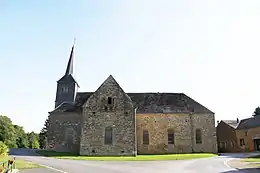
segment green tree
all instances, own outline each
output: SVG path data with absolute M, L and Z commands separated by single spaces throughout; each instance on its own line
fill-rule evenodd
M 253 115 L 254 116 L 259 116 L 260 114 L 260 107 L 257 107 L 254 112 Z
M 11 120 L 6 116 L 0 116 L 0 141 L 4 142 L 9 148 L 15 148 L 17 147 L 16 142 L 16 132 Z
M 39 148 L 39 135 L 37 133 L 31 132 L 29 133 L 27 133 L 29 144 L 29 148 Z
M 3 143 L 5 142 L 0 141 L 0 155 L 7 155 L 9 151 L 9 150 L 8 146 Z
M 35 149 L 39 149 L 40 147 L 40 146 L 39 142 L 37 138 L 33 138 L 32 145 L 31 143 L 31 148 Z
M 39 134 L 39 138 L 40 148 L 43 149 L 45 148 L 47 144 L 46 145 L 47 135 L 47 130 L 49 126 L 49 118 L 47 118 L 41 131 Z
M 28 138 L 28 137 L 25 132 L 23 128 L 23 127 L 16 125 L 14 125 L 14 126 L 16 133 L 16 144 L 18 148 L 28 148 L 29 143 Z

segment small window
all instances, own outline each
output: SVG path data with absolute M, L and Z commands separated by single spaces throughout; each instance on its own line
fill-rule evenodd
M 112 98 L 110 97 L 108 97 L 108 104 L 111 105 L 112 103 Z
M 249 133 L 245 132 L 245 136 L 249 135 L 247 134 Z
M 148 130 L 143 130 L 143 144 L 148 145 L 149 145 L 149 134 Z
M 196 129 L 196 144 L 201 144 L 202 142 L 202 138 L 201 129 Z
M 230 141 L 230 147 L 233 148 L 234 148 L 234 146 L 233 141 Z
M 246 145 L 245 144 L 245 143 L 244 139 L 240 139 L 240 146 Z
M 61 92 L 69 92 L 69 87 L 65 86 L 64 85 L 61 89 Z
M 168 129 L 168 144 L 174 144 L 174 133 L 172 129 Z
M 106 127 L 105 130 L 105 144 L 112 144 L 113 140 L 113 131 L 112 127 Z

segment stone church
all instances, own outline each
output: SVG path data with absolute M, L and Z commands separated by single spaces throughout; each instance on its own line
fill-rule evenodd
M 49 126 L 47 132 L 47 149 L 50 149 L 61 152 L 72 152 L 81 155 L 121 155 L 154 154 L 187 153 L 200 152 L 217 153 L 217 148 L 215 122 L 215 116 L 213 112 L 183 93 L 131 93 L 125 92 L 111 75 L 104 81 L 96 91 L 90 92 L 78 92 L 79 85 L 73 77 L 73 64 L 74 44 L 73 46 L 70 55 L 65 74 L 61 79 L 57 81 L 57 88 L 55 104 L 55 109 L 49 113 Z

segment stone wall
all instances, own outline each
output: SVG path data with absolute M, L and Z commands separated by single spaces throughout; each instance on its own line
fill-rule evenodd
M 236 130 L 237 141 L 239 148 L 241 152 L 251 152 L 256 150 L 254 142 L 254 138 L 260 139 L 260 127 L 254 127 L 256 128 L 244 129 L 240 130 Z M 245 146 L 241 146 L 240 143 L 240 139 L 243 139 L 244 141 Z
M 200 115 L 192 114 L 194 115 L 186 114 L 137 114 L 137 149 L 139 154 L 153 154 L 180 153 L 203 152 L 208 152 L 217 153 L 216 134 L 215 126 L 214 121 L 214 115 Z M 202 144 L 196 144 L 195 136 L 195 132 L 196 128 L 201 129 L 202 133 Z M 143 144 L 143 130 L 149 130 L 149 145 Z M 174 131 L 174 144 L 168 144 L 168 129 Z
M 192 114 L 191 117 L 192 122 L 193 126 L 192 128 L 193 130 L 193 137 L 195 137 L 195 131 L 197 128 L 202 130 L 202 143 L 200 144 L 196 144 L 195 139 L 191 140 L 193 141 L 193 152 L 200 152 L 215 153 L 219 152 L 217 150 L 217 139 L 216 135 L 215 118 L 214 114 Z
M 80 115 L 76 113 L 71 113 L 61 112 L 59 113 L 51 113 L 49 117 L 49 126 L 47 134 L 47 149 L 52 149 L 59 152 L 68 152 L 79 153 L 80 135 L 81 131 L 81 127 L 80 120 L 81 122 L 81 117 Z
M 217 135 L 218 151 L 218 152 L 222 153 L 227 152 L 238 152 L 240 151 L 239 146 L 237 142 L 236 132 L 235 128 L 232 127 L 226 123 L 222 121 L 221 121 L 216 128 Z
M 81 141 L 80 146 L 80 155 L 133 155 L 136 150 L 135 143 L 135 113 L 133 105 L 131 100 L 124 92 L 112 77 L 110 76 L 93 95 L 90 96 L 90 97 L 83 106 L 82 133 Z M 105 144 L 105 128 L 111 127 L 113 130 L 112 144 Z M 110 104 L 108 100 L 112 101 Z

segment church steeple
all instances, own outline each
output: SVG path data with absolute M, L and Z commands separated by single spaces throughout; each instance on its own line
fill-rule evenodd
M 57 88 L 55 104 L 55 108 L 65 102 L 73 103 L 74 102 L 76 93 L 79 86 L 73 76 L 73 61 L 74 55 L 75 39 L 72 47 L 69 59 L 67 66 L 66 71 L 64 75 L 61 79 L 57 81 Z
M 70 57 L 68 62 L 67 67 L 65 74 L 66 75 L 70 75 L 71 74 L 72 75 L 73 74 L 73 70 L 74 66 L 73 65 L 74 51 L 75 40 L 74 38 L 74 43 L 71 50 Z

